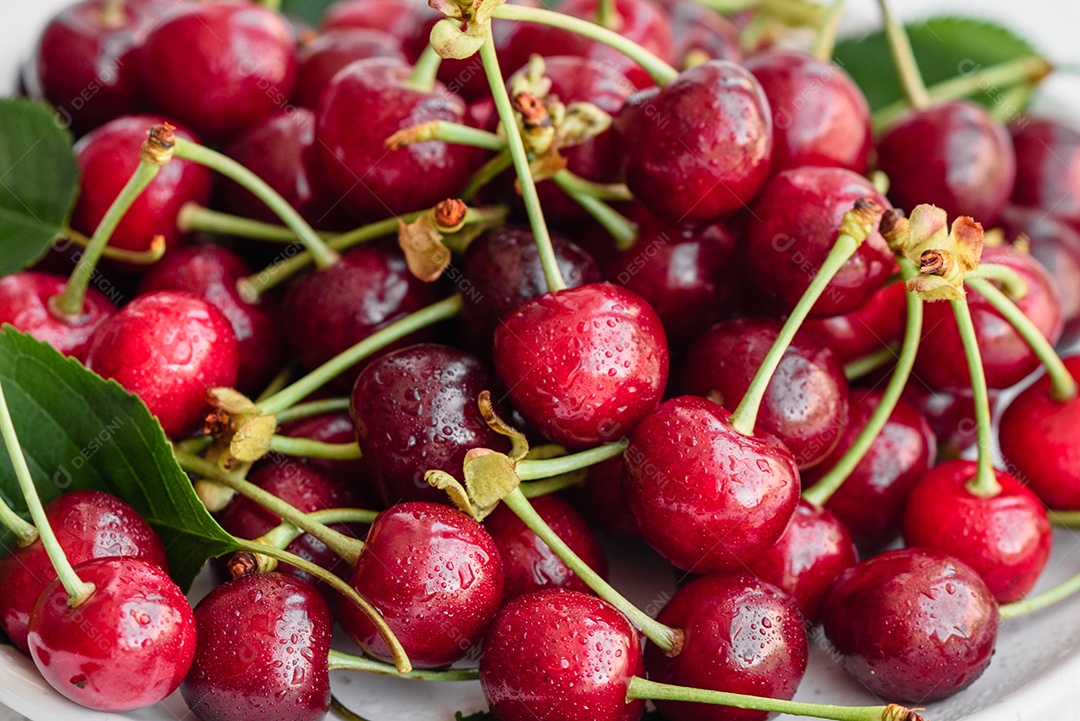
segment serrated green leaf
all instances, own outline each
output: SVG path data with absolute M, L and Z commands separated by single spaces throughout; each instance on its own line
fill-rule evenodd
M 45 105 L 22 99 L 0 98 L 0 199 L 0 275 L 18 271 L 42 257 L 55 237 L 65 228 L 78 190 L 78 173 L 70 134 L 56 122 L 54 112 Z
M 336 0 L 283 0 L 281 7 L 281 11 L 286 14 L 300 19 L 314 26 L 317 26 L 326 10 Z
M 165 434 L 144 404 L 113 381 L 106 381 L 75 360 L 61 355 L 50 346 L 6 326 L 0 332 L 0 379 L 31 474 L 45 504 L 66 490 L 95 489 L 112 493 L 133 506 L 161 537 L 166 547 L 172 577 L 185 591 L 208 558 L 238 550 L 231 537 L 216 523 L 194 493 L 191 482 L 174 459 Z M 0 443 L 0 494 L 20 514 L 26 510 L 6 449 Z M 3 547 L 12 540 L 9 533 L 0 537 Z
M 1039 53 L 1031 43 L 1003 26 L 985 20 L 963 17 L 943 16 L 910 23 L 905 26 L 923 78 L 928 86 L 985 68 Z M 883 30 L 863 36 L 845 38 L 837 43 L 834 58 L 854 79 L 866 96 L 872 110 L 877 110 L 904 98 Z M 992 107 L 994 102 L 992 94 L 982 91 L 972 99 Z

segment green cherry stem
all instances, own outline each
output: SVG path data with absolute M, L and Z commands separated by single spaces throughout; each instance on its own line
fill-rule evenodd
M 585 474 L 571 473 L 543 480 L 522 483 L 519 487 L 522 493 L 526 498 L 530 499 L 560 492 L 566 489 L 580 485 L 584 480 Z
M 187 202 L 182 206 L 177 218 L 177 228 L 185 233 L 200 232 L 288 244 L 297 243 L 297 235 L 287 227 L 250 219 L 210 209 L 193 202 Z M 331 234 L 319 233 L 321 238 L 328 241 Z
M 149 248 L 143 251 L 135 251 L 106 245 L 102 251 L 102 257 L 134 265 L 150 265 L 158 261 L 164 256 L 166 249 L 164 237 L 159 235 L 153 238 Z M 89 245 L 90 239 L 72 228 L 65 228 L 62 232 L 54 241 L 54 247 L 62 241 L 67 241 L 86 249 Z
M 401 673 L 391 665 L 331 649 L 329 653 L 329 667 L 331 671 L 338 670 L 355 671 L 398 678 L 427 681 L 473 681 L 479 679 L 479 670 L 474 668 L 438 670 L 416 670 L 405 673 Z
M 397 131 L 385 140 L 385 145 L 393 150 L 406 145 L 434 140 L 463 145 L 499 152 L 507 148 L 507 141 L 495 133 L 456 122 L 441 120 L 435 120 Z
M 553 179 L 565 190 L 573 190 L 585 195 L 601 200 L 628 201 L 634 200 L 633 196 L 625 184 L 621 183 L 599 183 L 581 177 L 564 168 L 553 175 Z
M 1066 528 L 1080 529 L 1080 511 L 1064 511 L 1049 509 L 1048 514 L 1051 521 L 1054 525 Z
M 999 606 L 999 615 L 1002 620 L 1008 620 L 1033 613 L 1054 604 L 1071 596 L 1080 591 L 1080 574 L 1076 574 L 1060 584 L 1040 593 L 1015 602 Z M 1055 513 L 1051 511 L 1051 516 Z
M 121 28 L 125 22 L 125 8 L 126 0 L 103 0 L 100 12 L 100 21 L 104 27 L 112 29 Z
M 984 497 L 994 497 L 1002 491 L 994 470 L 992 456 L 992 421 L 985 373 L 972 318 L 966 298 L 950 301 L 957 324 L 967 361 L 971 382 L 974 407 L 977 425 L 977 469 L 975 477 L 967 483 L 966 487 L 973 495 Z
M 591 466 L 622 454 L 628 446 L 628 439 L 618 441 L 568 455 L 541 460 L 528 458 L 517 461 L 515 468 L 518 478 L 524 481 L 530 481 L 548 478 L 585 469 Z
M 0 432 L 13 467 L 22 494 L 36 529 L 32 525 L 29 530 L 23 527 L 19 538 L 26 537 L 30 530 L 36 532 L 68 596 L 68 602 L 71 607 L 76 607 L 88 599 L 95 589 L 93 584 L 82 581 L 77 575 L 55 535 L 50 525 L 23 453 L 5 397 L 2 384 L 0 384 Z M 22 524 L 27 523 L 19 518 Z
M 531 530 L 592 590 L 627 616 L 642 632 L 648 639 L 670 656 L 678 655 L 682 645 L 682 632 L 665 625 L 651 618 L 623 596 L 589 566 L 558 536 L 535 510 L 519 487 L 503 498 L 503 502 Z
M 414 65 L 410 74 L 404 82 L 405 86 L 417 92 L 430 93 L 434 91 L 437 79 L 438 71 L 442 61 L 441 57 L 429 43 Z
M 513 160 L 509 151 L 504 150 L 484 163 L 472 176 L 462 193 L 462 199 L 469 203 L 479 191 L 495 178 L 513 165 Z
M 324 524 L 345 523 L 357 523 L 370 525 L 378 514 L 374 511 L 350 508 L 336 508 L 317 511 L 306 514 L 311 521 Z M 284 549 L 305 532 L 292 523 L 285 521 L 253 541 L 268 545 L 274 548 Z M 356 562 L 360 551 L 363 547 L 362 543 L 356 546 L 357 554 L 344 559 L 350 566 L 354 566 Z
M 270 450 L 284 455 L 300 457 L 334 460 L 357 460 L 362 458 L 361 450 L 356 442 L 346 443 L 330 443 L 318 441 L 313 439 L 274 435 L 271 439 Z
M 330 398 L 295 405 L 276 414 L 277 420 L 279 424 L 324 414 L 346 411 L 350 408 L 350 398 Z
M 887 0 L 878 0 L 884 21 L 886 36 L 893 61 L 896 66 L 904 96 L 909 107 L 915 109 L 921 109 L 932 103 L 918 67 L 910 41 L 903 26 L 892 14 Z
M 891 343 L 874 352 L 845 364 L 843 368 L 845 376 L 848 381 L 854 381 L 896 360 L 898 349 L 895 343 Z
M 621 24 L 621 16 L 618 14 L 615 0 L 598 0 L 596 16 L 596 24 L 613 31 L 618 31 Z
M 824 62 L 830 61 L 833 55 L 840 23 L 843 15 L 844 0 L 833 0 L 827 11 L 821 28 L 818 33 L 818 37 L 813 50 L 813 57 Z
M 1001 290 L 1012 299 L 1022 299 L 1028 294 L 1028 285 L 1022 276 L 1014 269 L 1006 265 L 991 263 L 981 263 L 977 268 L 965 274 L 965 282 L 974 278 L 978 278 L 996 281 L 1000 284 Z
M 637 227 L 624 216 L 598 197 L 592 195 L 566 175 L 562 174 L 567 171 L 561 171 L 552 176 L 552 180 L 605 229 L 615 241 L 615 245 L 618 250 L 627 250 L 635 244 L 637 239 Z

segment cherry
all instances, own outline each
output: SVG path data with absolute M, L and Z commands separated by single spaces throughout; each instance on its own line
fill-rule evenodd
M 403 500 L 447 501 L 445 493 L 430 486 L 423 477 L 428 470 L 441 470 L 460 478 L 466 453 L 473 448 L 488 448 L 501 452 L 509 450 L 509 442 L 487 426 L 476 402 L 482 391 L 494 389 L 494 381 L 481 361 L 467 352 L 437 344 L 418 344 L 380 357 L 369 364 L 356 380 L 351 396 L 351 411 L 358 441 L 369 470 L 371 482 L 382 502 L 388 506 Z
M 779 589 L 746 573 L 699 577 L 678 590 L 658 616 L 659 621 L 684 630 L 684 647 L 677 656 L 669 657 L 653 645 L 645 647 L 645 661 L 651 681 L 783 699 L 792 698 L 806 669 L 808 650 L 802 618 L 794 601 Z M 669 701 L 656 701 L 657 709 L 671 721 L 763 721 L 770 715 L 766 712 Z
M 626 501 L 624 490 L 624 459 L 620 456 L 590 466 L 585 482 L 566 491 L 567 497 L 590 524 L 605 533 L 620 536 L 633 536 L 638 534 L 636 523 Z
M 891 542 L 899 534 L 905 506 L 912 490 L 934 463 L 936 450 L 935 437 L 926 419 L 913 404 L 901 397 L 895 406 L 882 430 L 874 440 L 862 460 L 827 501 L 826 506 L 850 531 L 856 542 L 866 550 L 875 550 Z M 853 444 L 880 403 L 883 392 L 876 390 L 858 390 L 851 395 L 848 421 L 840 441 L 830 456 L 818 466 L 803 475 L 803 485 L 810 487 L 835 465 Z
M 654 88 L 631 96 L 615 120 L 616 151 L 621 158 L 626 184 L 641 203 L 659 218 L 674 224 L 709 224 L 744 207 L 757 194 L 768 176 L 773 142 L 768 102 L 759 83 L 745 69 L 727 61 L 712 60 L 684 71 L 672 83 L 661 89 Z
M 547 545 L 504 505 L 500 505 L 484 522 L 484 527 L 490 534 L 501 556 L 505 579 L 504 602 L 530 592 L 554 588 L 562 588 L 587 593 L 592 591 L 551 550 Z M 607 577 L 607 560 L 598 539 L 585 521 L 570 504 L 555 496 L 548 495 L 532 499 L 531 503 L 534 509 L 561 539 L 587 564 L 602 577 Z
M 627 690 L 631 677 L 644 675 L 644 666 L 638 633 L 624 616 L 607 603 L 593 596 L 563 589 L 554 589 L 527 594 L 511 601 L 496 616 L 486 640 L 480 660 L 480 681 L 486 699 L 499 721 L 534 721 L 538 718 L 557 718 L 561 721 L 638 721 L 644 712 L 644 700 L 627 701 Z
M 134 509 L 116 496 L 94 490 L 77 490 L 60 495 L 45 507 L 46 516 L 70 562 L 76 565 L 97 558 L 124 556 L 141 559 L 167 570 L 168 565 L 162 541 Z M 27 626 L 35 604 L 45 588 L 57 575 L 41 541 L 36 541 L 25 548 L 12 547 L 0 560 L 0 626 L 11 641 L 23 651 L 29 653 L 27 642 Z
M 1000 494 L 990 497 L 981 497 L 972 493 L 965 485 L 975 476 L 976 463 L 966 460 L 955 460 L 937 466 L 918 483 L 909 498 L 904 515 L 904 538 L 907 545 L 938 549 L 967 564 L 978 573 L 1000 604 L 1016 601 L 1026 596 L 1038 579 L 1048 560 L 1052 544 L 1051 526 L 1044 506 L 1034 493 L 1009 474 L 999 470 L 994 474 L 1002 487 Z
M 771 179 L 751 206 L 746 235 L 746 251 L 750 273 L 761 294 L 774 301 L 786 311 L 792 309 L 804 293 L 834 244 L 843 215 L 861 198 L 870 198 L 887 210 L 891 207 L 866 178 L 841 168 L 804 167 L 782 172 Z M 864 304 L 882 285 L 892 271 L 895 261 L 883 237 L 875 230 L 838 272 L 814 306 L 812 314 L 819 317 L 847 313 Z
M 625 455 L 627 475 L 624 484 L 627 500 L 642 536 L 658 552 L 678 568 L 702 574 L 742 567 L 744 559 L 778 542 L 789 522 L 799 501 L 799 477 L 796 462 L 790 451 L 775 437 L 761 430 L 748 437 L 735 430 L 730 421 L 731 413 L 715 403 L 699 397 L 683 396 L 664 402 L 635 428 Z
M 1075 224 L 1080 221 L 1080 191 L 1075 182 L 1080 164 L 1080 131 L 1053 120 L 1024 116 L 1024 122 L 1013 124 L 1010 129 L 1017 162 L 1016 182 L 1012 192 L 1012 200 L 1017 205 L 1035 207 L 1062 217 Z
M 504 577 L 499 550 L 484 528 L 463 513 L 439 503 L 409 502 L 396 505 L 376 516 L 352 575 L 350 585 L 379 609 L 416 668 L 440 668 L 461 659 L 477 648 L 503 600 Z M 370 620 L 352 605 L 342 606 L 338 620 L 351 639 L 362 647 L 367 655 L 385 661 L 391 660 L 388 648 Z
M 279 434 L 293 437 L 310 439 L 325 443 L 340 444 L 357 441 L 352 418 L 347 411 L 322 414 L 280 425 L 278 429 Z M 348 484 L 364 499 L 371 495 L 367 466 L 363 459 L 347 460 L 337 460 L 317 458 L 298 458 L 320 472 Z
M 416 90 L 406 84 L 412 68 L 400 60 L 384 57 L 355 61 L 336 74 L 322 96 L 317 115 L 318 120 L 316 134 L 326 181 L 351 212 L 363 221 L 375 220 L 429 207 L 448 197 L 456 197 L 483 155 L 479 150 L 466 145 L 427 141 L 388 151 L 383 141 L 395 132 L 434 120 L 464 122 L 466 110 L 465 102 L 438 82 L 431 91 Z
M 56 579 L 42 592 L 28 624 L 28 645 L 38 671 L 59 693 L 84 706 L 101 711 L 130 711 L 158 703 L 178 688 L 191 666 L 197 644 L 194 616 L 185 596 L 161 567 L 141 558 L 115 557 L 93 559 L 75 567 L 81 579 L 96 586 L 91 595 L 77 607 L 71 607 L 65 588 Z
M 812 623 L 820 621 L 825 598 L 837 577 L 859 560 L 851 531 L 830 511 L 801 500 L 789 525 L 775 545 L 759 553 L 748 565 L 748 569 L 754 576 L 783 590 L 794 600 L 805 618 Z
M 874 694 L 894 702 L 928 703 L 950 696 L 976 681 L 990 662 L 997 635 L 999 613 L 992 594 L 975 571 L 941 551 L 930 549 L 905 549 L 883 553 L 860 563 L 841 574 L 825 602 L 824 629 L 845 670 Z
M 863 93 L 847 73 L 836 65 L 796 51 L 771 50 L 753 56 L 746 61 L 745 66 L 761 84 L 773 113 L 774 142 L 771 167 L 773 173 L 805 166 L 824 166 L 845 168 L 861 174 L 866 172 L 872 141 L 869 106 Z
M 842 367 L 830 349 L 810 333 L 799 331 L 787 349 L 767 388 L 757 419 L 758 427 L 780 439 L 791 452 L 800 468 L 809 468 L 820 462 L 835 448 L 847 423 L 848 407 L 848 387 Z M 732 410 L 739 404 L 749 388 L 758 368 L 779 335 L 781 324 L 773 320 L 742 318 L 719 323 L 701 335 L 690 348 L 683 376 L 684 391 L 693 394 L 708 397 Z
M 399 39 L 410 59 L 414 61 L 428 41 L 431 21 L 443 16 L 430 8 L 402 0 L 339 0 L 328 7 L 322 18 L 321 27 L 325 33 L 345 29 L 372 29 L 381 31 Z M 423 30 L 417 31 L 422 24 Z
M 828 345 L 842 363 L 850 363 L 879 351 L 893 343 L 899 343 L 902 339 L 906 316 L 905 303 L 905 291 L 903 283 L 893 283 L 882 288 L 869 297 L 867 301 L 855 309 L 845 314 L 808 320 L 802 325 L 803 329 L 814 334 Z
M 655 309 L 663 324 L 671 346 L 682 347 L 711 325 L 729 314 L 734 306 L 737 271 L 736 250 L 736 233 L 724 224 L 714 224 L 694 229 L 668 225 L 642 210 L 633 216 L 638 225 L 637 242 L 633 247 L 619 255 L 605 270 L 609 279 L 639 294 Z
M 75 146 L 76 157 L 81 174 L 79 198 L 72 215 L 72 227 L 86 235 L 91 235 L 140 162 L 140 149 L 151 126 L 166 122 L 161 117 L 144 115 L 119 117 L 98 128 L 81 139 Z M 134 201 L 113 233 L 109 242 L 113 247 L 135 251 L 147 251 L 156 234 L 164 237 L 167 248 L 174 248 L 184 237 L 176 224 L 177 214 L 187 201 L 206 206 L 210 198 L 212 175 L 209 169 L 181 159 L 174 159 L 164 166 L 143 193 Z M 194 142 L 194 136 L 184 128 L 178 127 L 174 131 L 175 137 Z
M 282 15 L 250 3 L 227 0 L 215 0 L 182 6 L 149 31 L 140 60 L 144 87 L 152 104 L 162 112 L 183 122 L 207 139 L 216 140 L 240 131 L 268 113 L 285 106 L 293 90 L 297 71 L 295 32 Z
M 157 291 L 137 298 L 101 325 L 92 336 L 86 359 L 86 367 L 107 379 L 113 379 L 144 402 L 170 438 L 180 438 L 198 428 L 209 408 L 207 390 L 217 387 L 231 387 L 235 384 L 239 359 L 236 336 L 228 320 L 213 306 L 189 294 L 170 291 Z
M 353 61 L 374 57 L 391 57 L 402 61 L 406 60 L 401 39 L 382 31 L 368 28 L 353 28 L 349 27 L 327 31 L 304 43 L 300 48 L 298 75 L 293 99 L 300 106 L 315 111 L 318 107 L 322 94 L 336 73 Z
M 688 0 L 677 0 L 667 5 L 667 10 L 670 20 L 671 32 L 674 39 L 673 54 L 676 66 L 682 68 L 689 67 L 691 61 L 703 57 L 742 63 L 743 54 L 739 44 L 739 30 L 730 20 L 716 12 Z
M 323 718 L 330 707 L 329 655 L 333 621 L 326 601 L 312 585 L 282 573 L 246 575 L 216 588 L 199 603 L 194 613 L 199 638 L 191 670 L 180 689 L 189 709 L 203 721 L 232 721 L 257 714 L 296 721 L 316 721 Z
M 73 323 L 54 314 L 49 303 L 50 299 L 62 293 L 66 284 L 65 278 L 42 272 L 25 271 L 0 277 L 0 325 L 7 323 L 40 341 L 48 343 L 59 352 L 84 361 L 90 338 L 99 325 L 116 312 L 117 308 L 108 297 L 91 287 L 87 289 L 84 300 L 82 316 Z
M 506 316 L 496 330 L 493 354 L 495 368 L 515 407 L 529 423 L 550 440 L 569 447 L 582 447 L 616 439 L 626 434 L 658 404 L 666 384 L 669 364 L 667 341 L 659 318 L 643 299 L 629 291 L 609 283 L 594 283 L 539 296 L 527 301 Z
M 994 224 L 1007 204 L 1013 189 L 1017 171 L 1016 158 L 1006 128 L 982 106 L 968 101 L 946 101 L 912 112 L 884 133 L 877 143 L 877 165 L 890 179 L 890 197 L 901 207 L 909 210 L 921 203 L 930 203 L 943 209 L 950 218 L 967 214 L 988 228 Z
M 929 389 L 921 383 L 910 383 L 904 388 L 903 398 L 915 406 L 927 421 L 933 434 L 937 439 L 937 456 L 938 460 L 957 458 L 962 452 L 976 443 L 977 437 L 977 428 L 973 395 L 969 390 L 951 393 Z M 991 415 L 994 413 L 998 398 L 997 391 L 989 391 Z

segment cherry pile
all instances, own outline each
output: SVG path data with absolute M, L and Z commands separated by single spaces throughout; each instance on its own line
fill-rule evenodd
M 122 712 L 154 704 L 176 691 L 202 721 L 317 721 L 332 708 L 330 670 L 479 684 L 496 720 L 637 721 L 650 703 L 671 721 L 762 721 L 774 713 L 872 721 L 917 720 L 910 709 L 961 692 L 990 665 L 1000 625 L 1070 595 L 1080 580 L 1033 596 L 1052 550 L 1052 523 L 1080 523 L 1080 357 L 1058 358 L 1080 327 L 1080 191 L 1071 174 L 1080 153 L 1080 130 L 1049 118 L 1005 118 L 960 95 L 932 100 L 901 30 L 881 1 L 907 104 L 882 127 L 859 86 L 831 58 L 836 24 L 799 1 L 722 16 L 688 0 L 566 0 L 555 13 L 529 4 L 338 0 L 315 29 L 279 12 L 271 0 L 81 0 L 51 20 L 22 76 L 26 96 L 51 105 L 72 133 L 81 186 L 67 233 L 84 248 L 58 245 L 33 267 L 0 278 L 0 318 L 137 396 L 157 419 L 200 500 L 243 550 L 210 565 L 218 585 L 193 608 L 169 576 L 163 540 L 126 500 L 95 490 L 75 490 L 41 506 L 1 392 L 0 428 L 33 524 L 0 503 L 0 520 L 17 538 L 0 560 L 0 628 L 62 695 L 91 708 Z M 650 617 L 608 583 L 605 547 L 635 535 L 677 572 L 681 587 Z M 844 709 L 794 701 L 819 624 L 838 664 L 887 705 Z M 811 26 L 814 50 L 789 50 L 797 25 Z M 997 398 L 1013 398 L 990 424 Z

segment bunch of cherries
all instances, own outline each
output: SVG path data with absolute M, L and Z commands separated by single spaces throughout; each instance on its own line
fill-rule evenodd
M 248 0 L 82 0 L 50 21 L 22 78 L 27 97 L 50 103 L 75 135 L 81 186 L 66 238 L 32 269 L 0 277 L 0 319 L 136 394 L 158 420 L 199 497 L 243 550 L 213 569 L 225 579 L 193 609 L 170 577 L 162 540 L 123 498 L 78 490 L 41 505 L 1 391 L 0 426 L 33 523 L 2 506 L 0 520 L 18 539 L 0 562 L 0 627 L 60 693 L 90 708 L 124 712 L 156 703 L 177 689 L 201 720 L 320 719 L 331 708 L 330 669 L 479 684 L 499 721 L 635 721 L 649 700 L 670 720 L 760 721 L 777 712 L 840 719 L 896 721 L 973 683 L 990 663 L 1000 622 L 1043 608 L 1080 588 L 1078 579 L 1032 597 L 1051 550 L 1051 522 L 1080 522 L 1080 359 L 1055 355 L 1080 330 L 1080 132 L 1051 120 L 995 117 L 994 110 L 948 94 L 975 92 L 982 77 L 927 90 L 902 32 L 881 2 L 908 105 L 876 130 L 863 91 L 831 60 L 836 20 L 817 4 L 766 4 L 728 19 L 688 0 L 564 0 L 557 13 L 529 4 L 339 0 L 316 30 Z M 598 533 L 639 536 L 686 579 L 654 619 L 611 587 Z M 808 636 L 820 623 L 844 670 L 889 705 L 850 708 L 791 702 L 808 663 Z M 996 397 L 1045 368 L 1002 412 L 996 433 L 1005 464 L 995 465 L 991 418 Z M 991 69 L 998 81 L 1029 82 L 1049 71 L 1023 63 Z M 780 49 L 796 23 L 817 29 L 813 52 Z M 363 655 L 331 648 L 335 620 Z

